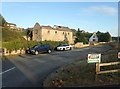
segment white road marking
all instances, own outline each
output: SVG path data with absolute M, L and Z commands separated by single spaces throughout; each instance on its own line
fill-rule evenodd
M 12 70 L 16 68 L 17 67 L 13 67 L 5 71 L 0 73 L 0 75 L 1 75 Z

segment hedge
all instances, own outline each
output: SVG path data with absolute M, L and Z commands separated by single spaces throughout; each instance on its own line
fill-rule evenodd
M 17 40 L 16 41 L 6 42 L 2 42 L 2 47 L 3 47 L 11 51 L 13 50 L 17 50 L 21 48 L 27 49 L 29 47 L 30 48 L 34 46 L 34 45 L 43 44 L 50 44 L 54 50 L 56 46 L 62 43 L 66 43 L 68 42 L 58 41 L 39 41 L 41 42 L 33 41 L 27 41 L 29 42 L 25 41 L 21 41 Z

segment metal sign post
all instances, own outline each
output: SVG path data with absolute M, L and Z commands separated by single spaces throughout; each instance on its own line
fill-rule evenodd
M 120 52 L 118 52 L 118 58 L 120 58 Z
M 96 74 L 100 72 L 100 65 L 99 67 L 101 60 L 101 54 L 88 54 L 88 61 L 87 59 L 88 63 L 96 63 Z M 97 75 L 95 75 L 95 79 L 97 82 L 98 78 Z

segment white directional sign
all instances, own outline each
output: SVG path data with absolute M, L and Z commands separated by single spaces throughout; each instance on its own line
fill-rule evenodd
M 88 54 L 88 63 L 100 63 L 101 61 L 101 54 Z
M 120 52 L 118 52 L 118 58 L 120 58 Z

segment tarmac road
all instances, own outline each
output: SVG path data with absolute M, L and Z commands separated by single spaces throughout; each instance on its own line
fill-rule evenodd
M 46 54 L 32 55 L 27 55 L 15 56 L 7 57 L 2 60 L 2 73 L 1 71 L 0 76 L 2 76 L 2 87 L 42 87 L 43 80 L 51 73 L 57 69 L 62 66 L 76 61 L 81 61 L 79 60 L 83 59 L 87 61 L 87 54 L 90 53 L 101 53 L 106 52 L 112 48 L 104 44 L 104 46 L 100 46 L 87 48 L 79 49 L 74 49 L 70 51 L 55 51 L 50 54 Z

